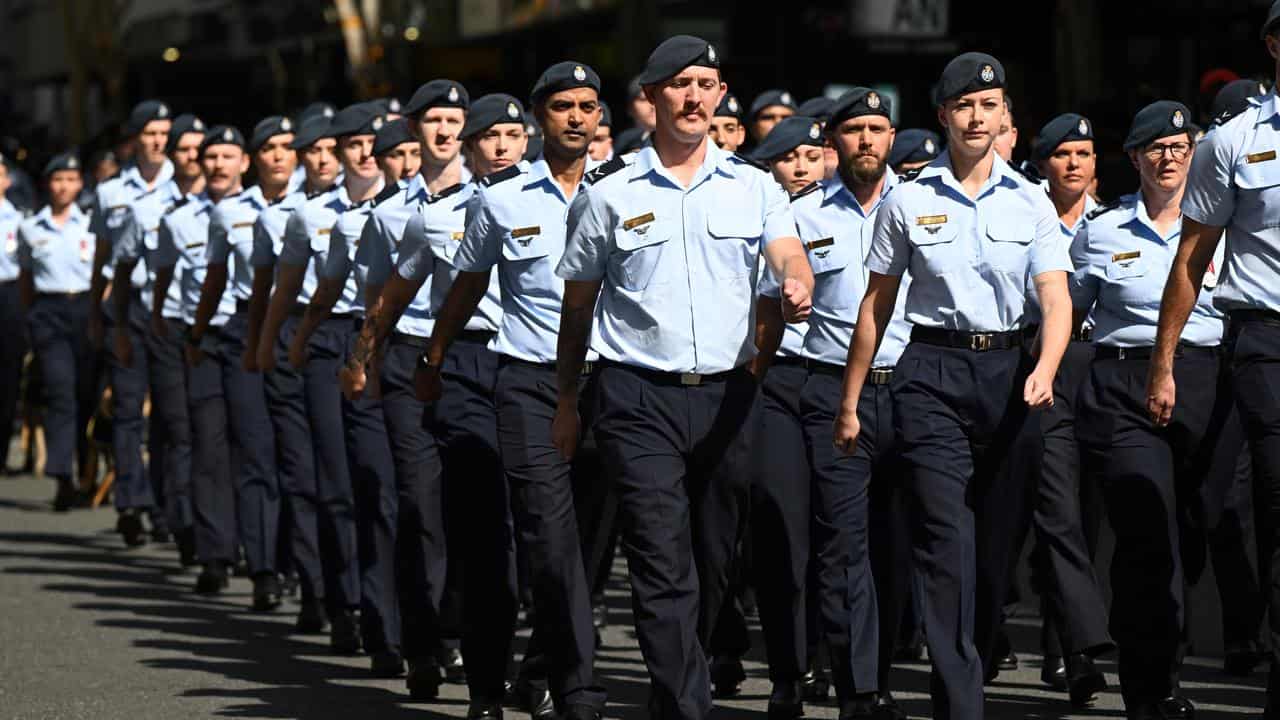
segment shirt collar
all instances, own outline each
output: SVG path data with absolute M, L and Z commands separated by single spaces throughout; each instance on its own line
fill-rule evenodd
M 949 186 L 963 197 L 969 199 L 954 173 L 949 152 L 943 152 L 933 161 L 923 168 L 919 174 L 917 179 L 927 179 L 936 177 L 943 183 Z M 989 189 L 999 184 L 1005 184 L 1016 186 L 1016 177 L 1018 173 L 997 154 L 993 152 L 993 163 L 990 176 L 978 194 L 979 198 L 986 194 Z
M 50 228 L 56 230 L 60 228 L 53 222 L 52 214 L 50 205 L 45 205 L 36 216 L 38 221 Z M 78 204 L 73 202 L 71 206 L 67 224 L 81 224 L 87 217 L 84 211 L 80 208 Z
M 1074 235 L 1084 221 L 1091 212 L 1097 208 L 1098 204 L 1086 191 L 1083 211 L 1077 220 L 1074 226 L 1068 227 L 1059 217 L 1059 224 L 1061 229 L 1065 234 Z M 1046 181 L 1043 186 L 1046 196 L 1050 195 L 1048 182 Z
M 121 174 L 121 178 L 125 183 L 133 185 L 141 189 L 147 189 L 147 184 L 136 164 L 130 164 Z M 162 186 L 172 179 L 174 174 L 174 167 L 171 161 L 166 158 L 156 178 L 154 187 L 158 188 Z
M 704 141 L 706 150 L 702 164 L 695 173 L 687 189 L 691 190 L 714 172 L 719 172 L 730 177 L 736 177 L 736 169 L 732 160 L 733 153 L 722 150 L 707 137 Z M 682 187 L 662 165 L 655 147 L 651 144 L 645 146 L 636 154 L 636 158 L 632 165 L 632 179 L 640 178 L 652 172 L 662 176 L 677 187 Z
M 1181 223 L 1175 223 L 1167 235 L 1162 235 L 1148 214 L 1140 191 L 1133 195 L 1134 201 L 1130 216 L 1124 224 L 1136 223 L 1145 227 L 1149 235 L 1163 243 L 1168 244 L 1180 235 Z
M 825 204 L 831 202 L 843 194 L 845 201 L 861 209 L 860 205 L 851 190 L 847 188 L 838 172 L 833 178 L 822 180 L 822 190 Z M 886 167 L 884 181 L 879 198 L 876 203 L 876 208 L 880 205 L 895 187 L 901 182 L 892 169 Z
M 1273 90 L 1260 100 L 1257 122 L 1254 124 L 1261 124 L 1271 121 L 1278 114 L 1280 114 L 1280 99 L 1277 98 L 1277 92 Z

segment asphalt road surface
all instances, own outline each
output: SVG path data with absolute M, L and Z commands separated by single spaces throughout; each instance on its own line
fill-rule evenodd
M 432 705 L 409 703 L 401 680 L 373 680 L 365 657 L 337 657 L 328 653 L 327 637 L 289 634 L 296 606 L 290 601 L 276 614 L 250 613 L 250 581 L 234 578 L 229 592 L 212 600 L 193 594 L 194 573 L 180 570 L 174 547 L 151 544 L 139 550 L 125 550 L 114 532 L 114 513 L 111 509 L 55 514 L 49 510 L 52 482 L 24 477 L 0 478 L 0 717 L 15 720 L 180 720 L 209 717 L 416 720 L 463 717 L 467 706 L 464 687 L 444 685 L 441 699 Z M 1112 686 L 1089 711 L 1073 712 L 1063 696 L 1039 684 L 1038 619 L 1028 611 L 1012 619 L 1015 646 L 1023 660 L 1019 671 L 1003 674 L 988 690 L 988 718 L 1123 718 L 1112 657 L 1102 664 Z M 608 719 L 642 720 L 648 680 L 632 631 L 623 564 L 619 563 L 608 597 L 612 618 L 596 663 L 610 694 Z M 1184 693 L 1198 704 L 1198 717 L 1207 720 L 1236 719 L 1258 713 L 1265 701 L 1263 669 L 1244 681 L 1222 675 L 1218 658 L 1189 658 L 1183 679 Z M 739 698 L 719 702 L 718 718 L 764 719 L 769 687 L 757 629 L 747 668 L 749 677 Z M 929 717 L 926 664 L 905 664 L 894 670 L 894 692 L 912 717 Z M 809 704 L 806 718 L 836 718 L 835 706 Z M 522 630 L 516 649 L 521 652 L 528 630 Z M 524 714 L 509 709 L 507 717 L 524 718 Z M 1216 608 L 1216 603 L 1197 603 L 1197 607 Z

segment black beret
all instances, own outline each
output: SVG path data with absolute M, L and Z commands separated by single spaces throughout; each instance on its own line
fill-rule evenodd
M 643 129 L 638 127 L 631 127 L 618 134 L 614 139 L 614 148 L 615 156 L 619 156 L 642 149 L 648 142 Z
M 714 113 L 715 117 L 729 117 L 734 118 L 740 121 L 743 119 L 743 107 L 736 97 L 731 93 L 726 93 L 724 97 L 718 105 Z
M 247 146 L 244 136 L 237 128 L 227 125 L 219 125 L 211 128 L 200 145 L 200 152 L 203 156 L 209 147 L 216 145 L 235 145 L 244 150 Z
M 320 114 L 312 116 L 300 123 L 290 147 L 295 150 L 304 150 L 319 140 L 333 136 L 330 132 L 331 118 Z
M 959 96 L 978 91 L 1005 87 L 1005 70 L 997 59 L 985 53 L 969 52 L 960 55 L 950 61 L 944 69 L 935 92 L 935 103 L 940 105 L 949 100 Z
M 543 135 L 542 130 L 535 117 L 532 113 L 526 110 L 523 114 L 523 120 L 526 132 L 531 137 L 540 137 Z
M 600 101 L 601 111 L 601 118 L 598 124 L 599 127 L 612 127 L 612 113 L 610 107 L 603 100 Z
M 628 82 L 627 89 L 627 99 L 629 101 L 643 95 L 643 87 L 640 81 L 640 76 L 635 76 Z
M 383 114 L 400 114 L 403 112 L 401 103 L 398 98 L 392 97 L 387 97 L 371 101 L 379 107 Z
M 656 84 L 675 76 L 687 67 L 698 66 L 720 69 L 719 54 L 711 44 L 700 38 L 688 35 L 676 35 L 664 41 L 655 48 L 648 58 L 644 69 L 637 79 L 638 83 L 642 85 Z
M 530 95 L 530 105 L 536 105 L 548 95 L 565 90 L 580 88 L 591 88 L 598 93 L 601 86 L 600 76 L 589 66 L 575 61 L 562 61 L 549 66 L 537 80 Z
M 828 125 L 833 128 L 848 119 L 868 115 L 879 115 L 887 118 L 891 118 L 891 100 L 866 87 L 856 87 L 841 95 L 832 105 L 828 121 Z
M 314 117 L 333 118 L 336 113 L 336 109 L 332 104 L 322 101 L 319 101 L 308 104 L 296 117 L 296 124 L 301 126 Z
M 434 79 L 420 86 L 415 92 L 409 101 L 402 108 L 403 113 L 409 115 L 417 114 L 433 107 L 455 107 L 467 110 L 469 103 L 469 96 L 464 86 L 452 80 L 444 79 Z
M 56 155 L 48 161 L 43 170 L 42 177 L 46 179 L 56 172 L 69 170 L 82 171 L 82 166 L 78 157 L 73 151 L 68 151 Z
M 1095 140 L 1092 123 L 1086 118 L 1076 113 L 1066 113 L 1056 117 L 1048 122 L 1040 131 L 1030 153 L 1030 158 L 1033 163 L 1042 161 L 1050 157 L 1059 146 L 1066 142 L 1087 140 L 1091 141 Z
M 125 135 L 131 136 L 139 134 L 149 122 L 156 120 L 166 120 L 171 119 L 172 113 L 168 105 L 161 101 L 155 100 L 149 100 L 138 103 L 131 111 L 125 126 Z
M 357 103 L 344 108 L 334 116 L 328 134 L 332 137 L 340 137 L 354 135 L 373 135 L 383 126 L 385 120 L 379 104 L 375 101 Z
M 797 109 L 797 114 L 818 118 L 822 122 L 827 122 L 831 116 L 831 111 L 834 105 L 834 100 L 823 96 L 818 96 L 807 100 L 800 104 Z
M 897 132 L 887 160 L 888 166 L 897 167 L 903 163 L 929 161 L 935 159 L 942 151 L 941 139 L 938 134 L 930 130 L 914 128 Z
M 1270 9 L 1261 30 L 1260 36 L 1264 38 L 1280 24 L 1280 0 L 1275 0 Z
M 381 156 L 393 150 L 400 145 L 407 142 L 418 142 L 416 138 L 411 134 L 408 123 L 403 117 L 386 122 L 376 133 L 373 152 L 375 156 Z
M 511 95 L 495 93 L 479 97 L 472 105 L 459 138 L 465 139 L 487 130 L 494 125 L 505 123 L 516 123 L 524 125 L 524 112 L 521 103 Z
M 295 129 L 293 122 L 287 117 L 275 115 L 266 118 L 258 122 L 253 129 L 247 149 L 251 152 L 256 152 L 274 136 L 293 133 Z
M 175 151 L 182 136 L 189 133 L 205 134 L 207 128 L 201 119 L 191 114 L 182 114 L 173 119 L 166 144 L 165 150 L 166 154 L 171 153 Z
M 820 147 L 823 145 L 821 124 L 815 117 L 795 115 L 779 121 L 769 132 L 751 154 L 752 159 L 764 162 L 786 154 L 803 145 L 812 145 Z
M 1239 79 L 1225 85 L 1216 95 L 1211 106 L 1210 116 L 1214 125 L 1223 124 L 1246 108 L 1251 97 L 1265 95 L 1268 91 L 1265 84 L 1252 79 Z
M 1141 109 L 1135 116 L 1128 134 L 1122 147 L 1126 151 L 1141 148 L 1160 138 L 1187 132 L 1189 138 L 1193 138 L 1198 130 L 1191 122 L 1190 113 L 1186 106 L 1179 102 L 1166 100 L 1155 102 Z
M 793 110 L 797 109 L 791 93 L 785 90 L 777 89 L 771 89 L 763 92 L 756 96 L 751 103 L 747 118 L 754 119 L 757 114 L 767 107 L 772 106 L 784 106 Z

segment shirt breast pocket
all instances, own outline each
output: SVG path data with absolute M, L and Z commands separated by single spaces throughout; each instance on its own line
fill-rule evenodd
M 1269 149 L 1248 153 L 1245 159 L 1237 166 L 1235 176 L 1236 184 L 1240 191 L 1240 214 L 1261 219 L 1261 223 L 1256 227 L 1269 228 L 1280 227 L 1280 158 L 1276 158 L 1274 151 Z M 1248 162 L 1248 158 L 1264 157 L 1269 154 L 1273 157 L 1268 160 L 1258 160 L 1252 163 Z
M 968 262 L 967 254 L 957 239 L 959 232 L 955 225 L 945 222 L 940 224 L 918 225 L 911 227 L 908 232 L 908 239 L 914 251 L 923 258 L 925 268 L 935 275 L 952 271 Z
M 615 230 L 615 248 L 617 252 L 613 254 L 610 264 L 614 269 L 614 280 L 622 288 L 629 291 L 643 291 L 651 284 L 671 236 L 669 228 L 660 223 L 655 222 L 629 229 L 620 227 Z
M 551 253 L 554 238 L 539 228 L 517 228 L 508 232 L 504 237 L 502 245 L 502 262 L 509 267 L 507 271 L 521 289 L 541 290 L 537 276 L 542 263 Z
M 861 297 L 851 297 L 848 288 L 848 283 L 842 282 L 842 271 L 846 270 L 856 255 L 854 241 L 847 238 L 826 238 L 807 242 L 809 262 L 815 277 L 814 304 L 823 308 L 840 309 L 851 307 L 860 301 Z M 853 268 L 853 272 L 860 272 L 861 268 Z
M 461 228 L 456 229 L 442 229 L 434 231 L 428 233 L 428 241 L 434 254 L 439 258 L 452 265 L 465 231 Z
M 996 270 L 1018 275 L 1026 274 L 1029 263 L 1029 254 L 1034 232 L 1029 221 L 1025 222 L 1014 221 L 1010 223 L 993 223 L 988 225 L 986 234 L 989 241 L 988 263 Z
M 1143 277 L 1147 274 L 1146 262 L 1140 257 L 1127 260 L 1114 261 L 1107 264 L 1106 269 L 1106 278 L 1108 282 L 1122 284 Z
M 756 268 L 760 242 L 763 231 L 763 220 L 759 211 L 749 207 L 736 206 L 731 203 L 708 215 L 707 228 L 709 239 L 708 259 L 710 267 L 715 276 L 729 279 L 749 276 Z

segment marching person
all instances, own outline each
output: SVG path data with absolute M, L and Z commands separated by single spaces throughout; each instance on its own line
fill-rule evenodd
M 652 144 L 629 162 L 616 160 L 598 170 L 570 208 L 567 245 L 556 271 L 566 281 L 556 357 L 559 393 L 553 428 L 554 443 L 567 458 L 576 452 L 581 428 L 579 382 L 589 347 L 600 354 L 595 432 L 618 499 L 623 545 L 629 560 L 637 630 L 651 681 L 649 712 L 653 717 L 703 719 L 712 711 L 705 648 L 727 596 L 729 572 L 745 516 L 749 471 L 760 418 L 756 383 L 747 366 L 754 356 L 756 282 L 761 254 L 780 281 L 784 319 L 793 322 L 807 317 L 812 279 L 785 193 L 761 168 L 715 147 L 708 136 L 709 120 L 725 92 L 717 50 L 702 39 L 681 34 L 663 42 L 651 54 L 639 79 L 658 116 Z
M 1166 398 L 1147 396 L 1145 383 L 1153 358 L 1161 300 L 1183 226 L 1181 204 L 1196 142 L 1189 110 L 1181 103 L 1159 100 L 1137 112 L 1123 146 L 1140 175 L 1140 191 L 1091 214 L 1071 245 L 1076 271 L 1072 293 L 1078 319 L 1093 312 L 1095 357 L 1079 394 L 1078 436 L 1084 450 L 1085 472 L 1098 476 L 1117 541 L 1112 564 L 1112 631 L 1118 644 L 1121 689 L 1129 719 L 1193 718 L 1194 706 L 1178 694 L 1185 591 L 1179 522 L 1201 485 L 1229 484 L 1242 438 L 1233 398 L 1220 381 L 1220 346 L 1224 331 L 1223 314 L 1213 307 L 1213 293 L 1203 290 L 1169 355 L 1181 393 L 1154 425 L 1147 408 Z
M 786 118 L 796 114 L 796 106 L 793 96 L 789 91 L 781 89 L 771 89 L 761 93 L 754 98 L 746 115 L 748 128 L 753 142 L 761 143 L 777 123 Z
M 1005 119 L 1004 69 L 993 56 L 968 52 L 952 60 L 943 71 L 935 96 L 938 117 L 948 136 L 948 151 L 891 194 L 879 210 L 867 265 L 870 273 L 856 324 L 835 431 L 835 445 L 845 454 L 855 453 L 860 433 L 859 400 L 894 308 L 902 275 L 910 270 L 905 312 L 912 325 L 911 341 L 898 361 L 892 385 L 895 426 L 907 472 L 907 489 L 913 508 L 915 562 L 921 581 L 928 648 L 934 666 L 933 711 L 938 718 L 982 718 L 985 664 L 994 666 L 993 650 L 1019 529 L 1030 510 L 1026 481 L 1008 467 L 1011 447 L 1039 438 L 1039 410 L 1052 404 L 1052 381 L 1070 336 L 1070 305 L 1065 274 L 1071 268 L 1053 208 L 1043 191 L 1012 169 L 992 148 L 996 134 Z M 1028 277 L 1033 278 L 1043 317 L 1034 368 L 1022 351 Z
M 709 125 L 709 135 L 719 148 L 728 152 L 736 152 L 745 141 L 746 131 L 743 121 L 743 108 L 735 96 L 727 92 L 724 98 L 717 106 Z
M 18 280 L 20 274 L 18 231 L 25 216 L 4 196 L 11 184 L 7 157 L 0 155 L 0 240 L 3 244 L 0 248 L 0 326 L 14 328 L 0 348 L 0 448 L 7 454 L 12 435 L 21 385 L 22 368 L 28 347 L 25 316 Z M 0 464 L 0 470 L 6 469 L 8 465 Z
M 83 185 L 81 164 L 77 156 L 69 152 L 55 155 L 41 172 L 49 203 L 18 226 L 19 289 L 34 353 L 42 374 L 45 405 L 46 464 L 44 474 L 54 479 L 58 488 L 52 505 L 57 512 L 69 511 L 78 498 L 72 468 L 85 466 L 88 452 L 86 430 L 97 404 L 96 365 L 88 334 L 91 276 L 94 266 L 94 238 L 90 218 L 74 202 Z

